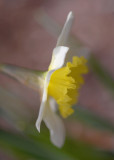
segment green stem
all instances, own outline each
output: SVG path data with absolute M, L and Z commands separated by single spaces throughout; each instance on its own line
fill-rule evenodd
M 40 71 L 29 69 L 22 67 L 12 65 L 6 64 L 0 64 L 0 71 L 5 74 L 18 81 L 25 85 L 27 85 L 27 86 L 36 90 L 38 90 L 38 89 L 43 87 L 43 84 L 46 72 Z

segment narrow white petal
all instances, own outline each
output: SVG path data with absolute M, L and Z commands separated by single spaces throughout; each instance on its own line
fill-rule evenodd
M 65 135 L 65 130 L 64 125 L 62 121 L 58 115 L 53 111 L 52 110 L 49 104 L 48 105 L 46 108 L 45 113 L 45 117 L 44 115 L 43 119 L 46 125 L 50 131 L 50 138 L 53 144 L 57 146 L 58 147 L 62 147 L 63 143 L 64 145 Z
M 65 23 L 62 31 L 58 39 L 56 47 L 57 46 L 65 46 L 69 36 L 73 21 L 74 17 L 72 12 L 70 12 L 67 17 L 67 19 Z
M 40 132 L 40 128 L 41 122 L 43 118 L 45 111 L 45 110 L 47 106 L 47 98 L 48 100 L 47 90 L 49 82 L 51 75 L 54 71 L 49 71 L 47 74 L 46 79 L 45 77 L 44 89 L 43 93 L 42 100 L 40 107 L 39 113 L 36 123 L 36 127 L 39 132 Z
M 53 70 L 52 70 L 48 72 L 45 80 L 44 89 L 42 100 L 39 113 L 38 118 L 36 122 L 36 127 L 40 133 L 40 129 L 41 121 L 43 120 L 50 131 L 50 136 L 52 143 L 58 147 L 60 147 L 64 144 L 65 136 L 65 132 L 64 125 L 62 121 L 59 116 L 55 113 L 56 109 L 55 110 L 56 106 L 56 103 L 49 98 L 47 94 L 47 88 L 50 80 L 51 74 L 55 71 Z
M 43 118 L 46 106 L 47 106 L 47 92 L 45 87 L 43 94 L 42 101 L 40 107 L 38 118 L 36 122 L 36 127 L 39 132 L 40 132 L 40 128 L 41 122 Z
M 52 59 L 49 67 L 49 70 L 55 70 L 61 68 L 64 64 L 65 58 L 67 53 L 69 49 L 68 47 L 60 46 L 58 47 L 56 47 L 53 51 Z

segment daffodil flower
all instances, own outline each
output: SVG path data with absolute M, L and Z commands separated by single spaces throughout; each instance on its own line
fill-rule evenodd
M 58 39 L 56 48 L 54 48 L 52 56 L 52 59 L 45 77 L 43 90 L 43 94 L 41 103 L 38 118 L 36 122 L 36 126 L 39 132 L 40 132 L 40 127 L 42 120 L 43 120 L 50 131 L 51 140 L 53 144 L 59 147 L 60 147 L 64 144 L 65 136 L 65 132 L 64 125 L 61 119 L 56 113 L 56 108 L 58 108 L 60 112 L 61 116 L 65 118 L 73 113 L 72 105 L 76 103 L 78 95 L 78 91 L 81 85 L 84 81 L 82 77 L 82 74 L 86 74 L 88 71 L 86 64 L 86 59 L 83 57 L 73 57 L 72 62 L 69 62 L 65 64 L 65 59 L 66 55 L 70 49 L 66 45 L 65 47 L 69 35 L 73 20 L 73 14 L 74 13 L 70 12 L 67 18 L 66 22 L 60 35 Z
M 49 66 L 48 71 L 44 72 L 34 71 L 20 67 L 18 67 L 10 65 L 1 64 L 0 67 L 0 71 L 9 75 L 16 79 L 22 83 L 37 90 L 39 89 L 42 94 L 42 96 L 40 108 L 38 118 L 36 122 L 36 127 L 40 133 L 40 127 L 42 120 L 44 121 L 50 132 L 50 136 L 52 143 L 58 147 L 60 147 L 64 144 L 65 136 L 65 130 L 63 122 L 59 115 L 55 112 L 59 109 L 60 115 L 64 118 L 65 118 L 72 114 L 74 111 L 71 107 L 77 102 L 78 98 L 78 93 L 79 89 L 84 82 L 82 75 L 87 73 L 88 69 L 86 65 L 87 60 L 83 57 L 81 57 L 73 56 L 71 62 L 67 61 L 67 56 L 68 54 L 71 59 L 71 51 L 72 51 L 67 45 L 67 41 L 69 37 L 70 31 L 72 26 L 73 18 L 73 14 L 71 11 L 68 15 L 66 22 L 60 35 L 58 39 L 57 44 L 53 51 L 52 58 L 51 62 Z

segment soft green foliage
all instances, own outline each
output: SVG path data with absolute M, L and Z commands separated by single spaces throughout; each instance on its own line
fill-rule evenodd
M 110 152 L 106 152 L 99 150 L 95 149 L 95 148 L 81 142 L 70 140 L 72 139 L 67 139 L 67 140 L 64 147 L 61 149 L 59 149 L 53 146 L 49 141 L 47 132 L 43 132 L 42 135 L 39 135 L 35 130 L 31 128 L 32 130 L 32 135 L 28 130 L 29 135 L 25 135 L 16 134 L 4 131 L 5 130 L 0 130 L 0 140 L 1 138 L 0 144 L 2 147 L 11 151 L 13 151 L 13 153 L 22 159 L 31 159 L 31 158 L 39 160 L 63 160 L 92 160 L 113 160 L 114 155 L 109 153 Z

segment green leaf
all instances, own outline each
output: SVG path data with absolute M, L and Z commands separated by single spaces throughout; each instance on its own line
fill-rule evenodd
M 27 157 L 32 158 L 43 160 L 59 160 L 57 159 L 64 160 L 73 160 L 72 158 L 67 156 L 63 153 L 61 153 L 59 149 L 55 152 L 56 151 L 52 149 L 52 146 L 50 151 L 50 146 L 47 145 L 43 142 L 39 141 L 35 141 L 24 136 L 18 135 L 8 132 L 4 131 L 5 130 L 0 130 L 0 145 L 3 147 L 11 150 L 15 152 L 14 153 L 18 154 L 22 154 L 25 156 L 23 157 L 29 158 Z
M 112 153 L 106 152 L 96 149 L 93 147 L 87 145 L 80 142 L 71 140 L 72 139 L 67 139 L 67 140 L 64 147 L 61 149 L 59 149 L 54 146 L 49 142 L 49 138 L 47 132 L 40 131 L 43 133 L 39 135 L 38 132 L 35 131 L 28 135 L 30 137 L 15 134 L 13 133 L 7 132 L 3 130 L 0 130 L 0 145 L 5 148 L 11 150 L 18 155 L 19 155 L 25 159 L 29 158 L 30 159 L 50 160 L 92 160 L 113 160 L 114 156 L 114 154 Z

